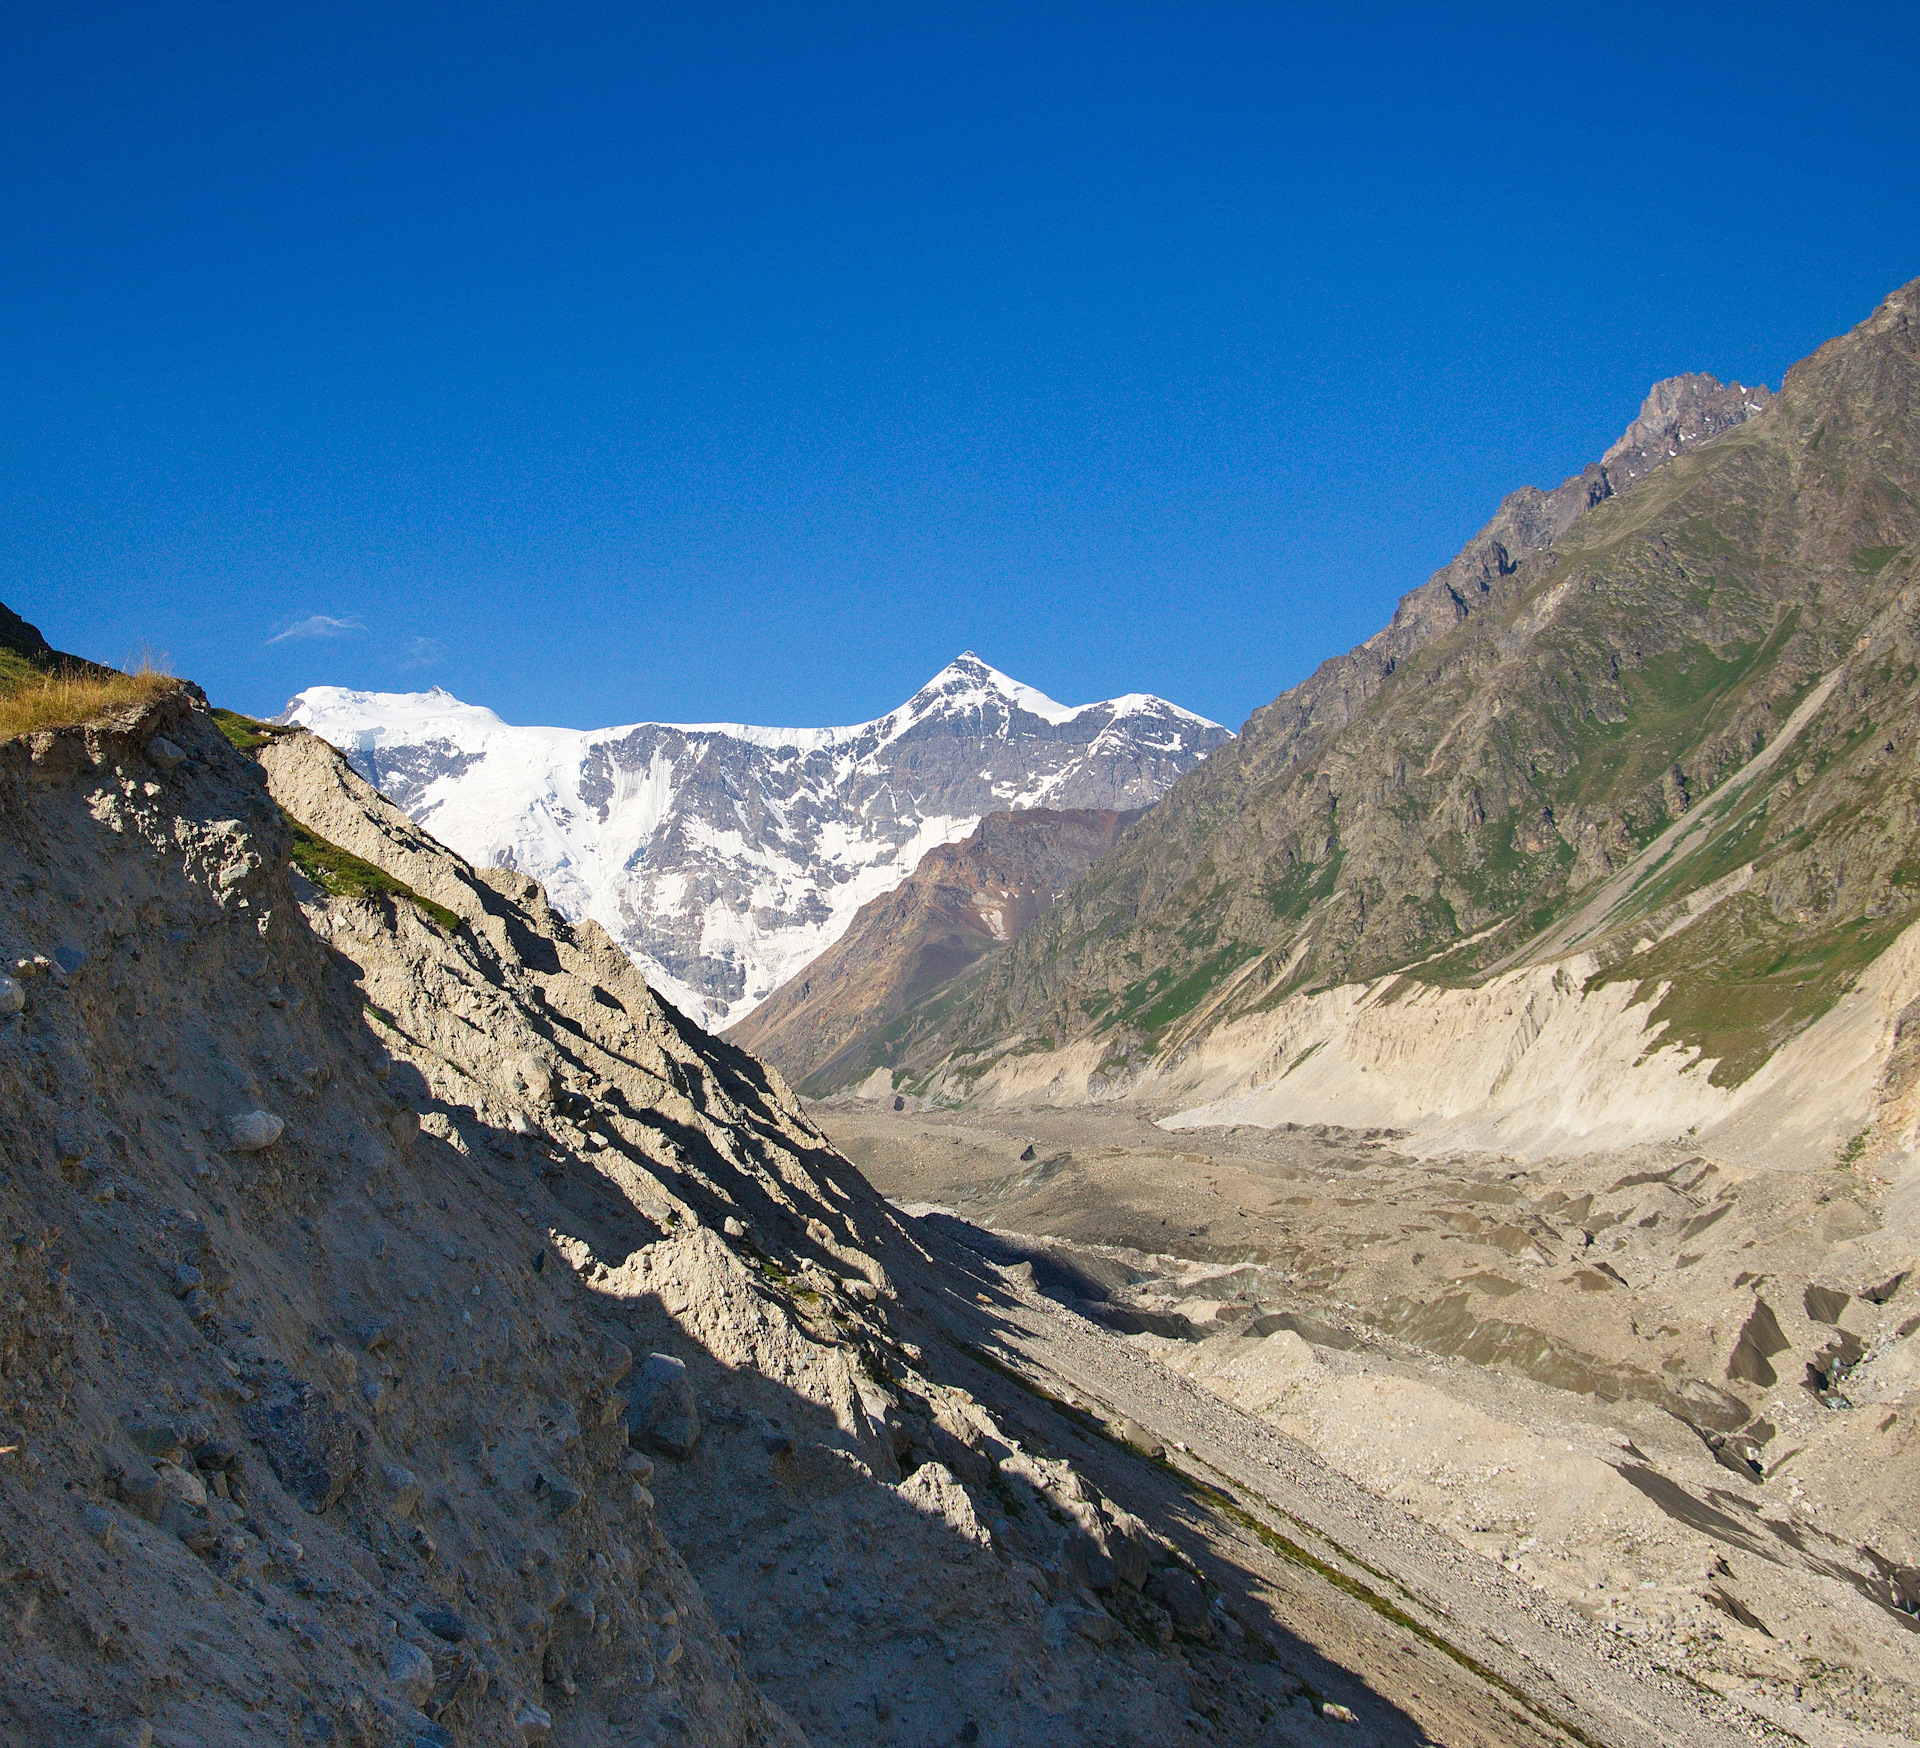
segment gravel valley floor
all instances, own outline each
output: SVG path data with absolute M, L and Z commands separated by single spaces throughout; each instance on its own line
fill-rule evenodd
M 1801 1740 L 1815 1745 L 1915 1740 L 1920 1442 L 1913 1435 L 1918 1292 L 1907 1235 L 1879 1183 L 1843 1162 L 1814 1171 L 1743 1171 L 1680 1146 L 1530 1163 L 1482 1156 L 1416 1161 L 1384 1134 L 1333 1129 L 1161 1131 L 1142 1108 L 917 1112 L 843 1099 L 812 1113 L 873 1183 L 974 1263 L 976 1302 L 948 1309 L 987 1369 L 1004 1368 L 995 1407 L 1039 1420 L 1083 1467 L 1143 1470 L 1227 1584 L 1244 1584 L 1285 1631 L 1326 1656 L 1328 1693 L 1385 1742 L 1415 1725 L 1433 1742 Z M 1367 1674 L 1344 1703 L 1340 1666 Z

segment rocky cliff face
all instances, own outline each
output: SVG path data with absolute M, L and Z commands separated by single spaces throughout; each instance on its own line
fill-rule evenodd
M 1661 1040 L 1721 1089 L 1737 1085 L 1831 1006 L 1914 915 L 1920 824 L 1913 801 L 1920 483 L 1920 287 L 1909 287 L 1791 372 L 1778 398 L 1693 377 L 1662 385 L 1607 460 L 1549 494 L 1517 494 L 1458 560 L 1404 600 L 1390 627 L 1254 716 L 1239 740 L 1173 789 L 1123 846 L 895 1056 L 905 1082 L 936 1070 L 948 1098 L 1014 1060 L 1072 1050 L 1074 1085 L 1096 1093 L 1168 1071 L 1212 1036 L 1331 986 L 1361 986 L 1390 972 L 1442 985 L 1581 949 L 1586 985 L 1625 981 Z
M 1198 1676 L 1139 1587 L 1174 1569 L 1172 1548 L 1058 1458 L 1027 1448 L 950 1373 L 938 1306 L 958 1279 L 822 1139 L 770 1071 L 664 1008 L 598 924 L 568 925 L 523 874 L 476 870 L 429 838 L 311 734 L 235 729 L 259 758 L 242 756 L 187 688 L 117 720 L 0 743 L 0 1197 L 7 1289 L 0 1315 L 1 1736 L 17 1744 L 346 1742 L 407 1748 L 536 1743 L 1164 1742 L 1179 1726 Z M 1241 1729 L 1292 1691 L 1245 1634 L 1204 1679 L 1225 1727 Z
M 565 916 L 598 920 L 664 994 L 702 1022 L 719 1027 L 737 1022 L 842 933 L 862 905 L 901 882 L 929 848 L 966 836 L 985 813 L 1012 808 L 1142 808 L 1230 736 L 1218 726 L 1155 698 L 1137 695 L 1070 709 L 965 654 L 884 719 L 847 728 L 805 729 L 644 724 L 587 733 L 513 727 L 442 692 L 392 696 L 314 687 L 291 702 L 283 719 L 309 727 L 343 749 L 362 775 L 445 842 L 478 863 L 511 867 L 542 881 Z
M 807 1091 L 824 1091 L 869 1072 L 887 1025 L 981 959 L 1016 938 L 1112 846 L 1139 812 L 1034 809 L 986 816 L 968 838 L 930 851 L 903 885 L 864 906 L 843 936 L 729 1033 L 730 1039 L 776 1066 Z

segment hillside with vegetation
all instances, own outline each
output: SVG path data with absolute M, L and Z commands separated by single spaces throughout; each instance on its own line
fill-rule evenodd
M 1403 600 L 1390 626 L 1254 715 L 1240 736 L 1179 782 L 1119 848 L 1003 954 L 896 1027 L 881 1060 L 903 1089 L 962 1097 L 1012 1059 L 1074 1051 L 1091 1095 L 1150 1076 L 1223 1027 L 1310 993 L 1401 974 L 1411 983 L 1456 986 L 1579 950 L 1587 989 L 1626 981 L 1664 1024 L 1664 1040 L 1704 1054 L 1715 1086 L 1734 1087 L 1825 1012 L 1916 915 L 1920 872 L 1912 742 L 1920 707 L 1915 558 L 1920 549 L 1920 282 L 1790 370 L 1778 397 L 1693 377 L 1662 385 L 1608 457 L 1551 493 L 1518 492 L 1457 560 Z

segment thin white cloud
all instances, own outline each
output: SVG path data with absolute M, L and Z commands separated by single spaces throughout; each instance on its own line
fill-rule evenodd
M 436 640 L 423 636 L 414 636 L 400 654 L 396 664 L 403 669 L 416 668 L 434 665 L 444 660 L 446 653 L 444 646 Z
M 366 630 L 365 624 L 357 618 L 341 618 L 320 614 L 316 614 L 300 620 L 267 640 L 269 645 L 291 640 L 334 639 L 353 635 Z

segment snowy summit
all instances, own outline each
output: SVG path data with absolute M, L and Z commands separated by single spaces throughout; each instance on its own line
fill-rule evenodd
M 295 696 L 281 716 L 328 739 L 392 800 L 474 864 L 511 867 L 540 879 L 565 915 L 596 918 L 630 953 L 653 985 L 706 1026 L 730 1026 L 843 933 L 858 907 L 902 882 L 929 848 L 967 836 L 985 813 L 1014 808 L 1141 808 L 1231 735 L 1221 726 L 1144 693 L 1067 707 L 965 652 L 883 718 L 829 729 L 643 722 L 594 731 L 516 726 L 443 690 L 388 694 L 315 686 Z

